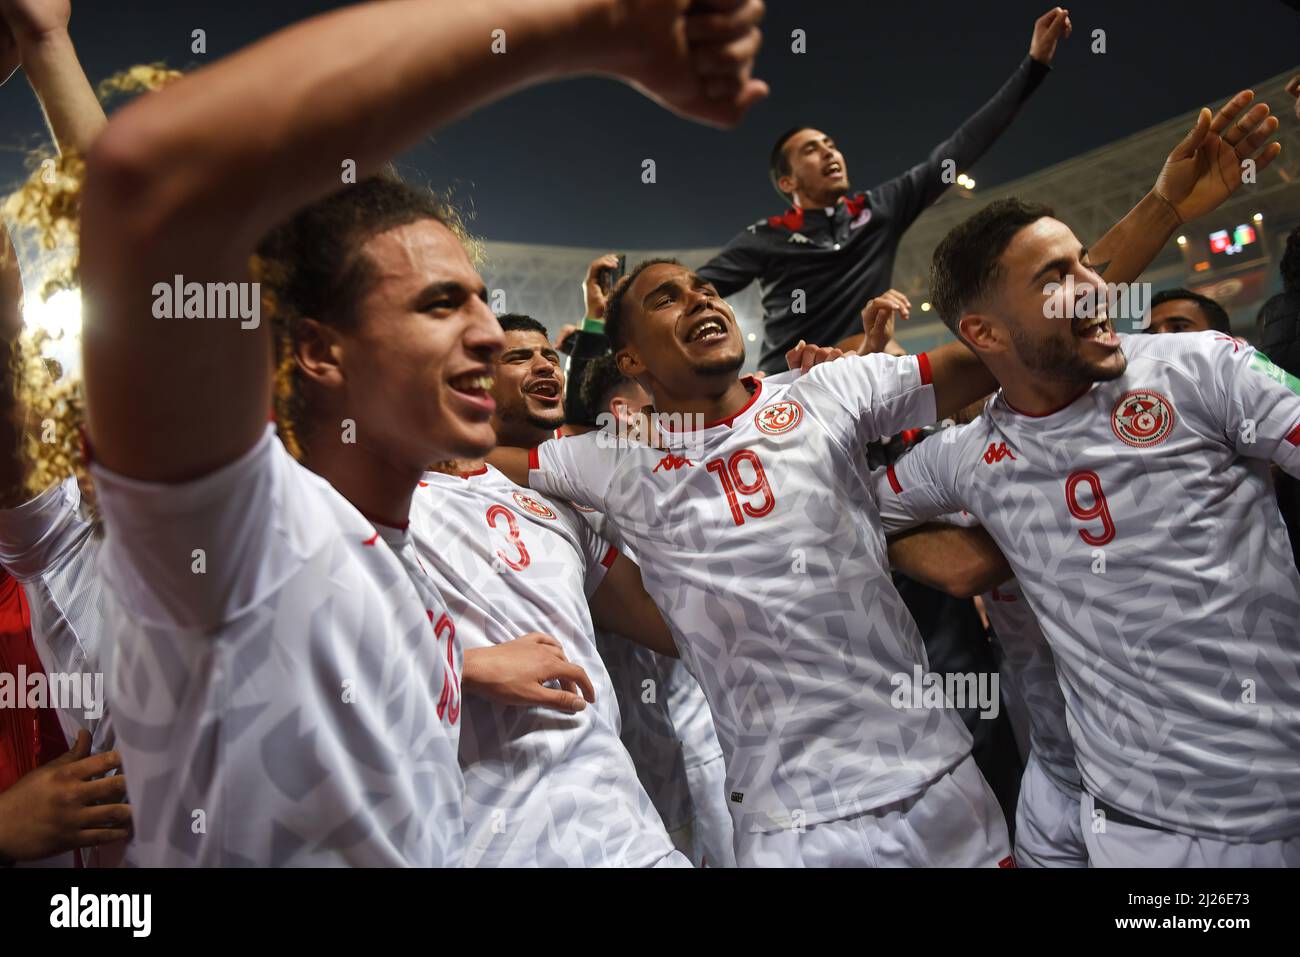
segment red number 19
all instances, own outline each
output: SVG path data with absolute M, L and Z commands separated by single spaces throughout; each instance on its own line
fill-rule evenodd
M 1074 517 L 1084 522 L 1101 519 L 1102 527 L 1100 534 L 1081 528 L 1078 533 L 1085 543 L 1098 547 L 1109 543 L 1116 536 L 1116 528 L 1097 474 L 1089 470 L 1080 470 L 1069 475 L 1065 487 L 1065 494 L 1067 506 Z M 1078 500 L 1077 491 L 1079 484 L 1088 485 L 1094 503 L 1089 507 L 1082 506 Z
M 721 458 L 710 460 L 706 465 L 707 470 L 718 475 L 723 486 L 734 523 L 738 526 L 743 524 L 746 516 L 757 518 L 769 514 L 775 506 L 775 498 L 757 454 L 751 450 L 746 449 L 735 452 L 725 461 Z M 751 496 L 761 493 L 763 497 L 762 503 L 756 506 L 747 501 L 740 503 L 737 492 L 746 496 Z M 739 467 L 742 462 L 748 463 L 754 472 L 754 479 L 746 482 Z

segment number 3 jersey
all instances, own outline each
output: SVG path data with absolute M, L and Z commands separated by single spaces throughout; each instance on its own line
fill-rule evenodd
M 427 472 L 412 504 L 412 532 L 425 565 L 450 603 L 465 649 L 491 648 L 535 631 L 559 641 L 568 660 L 584 668 L 595 690 L 595 701 L 574 715 L 543 707 L 507 706 L 467 693 L 460 756 L 465 779 L 466 865 L 471 866 L 651 866 L 674 853 L 673 845 L 619 737 L 617 704 L 610 679 L 597 652 L 588 601 L 617 555 L 572 508 L 515 484 L 491 466 L 461 477 Z
M 1300 476 L 1300 385 L 1248 346 L 1220 333 L 1121 337 L 1128 370 L 1115 380 L 1095 384 L 1065 407 L 1039 417 L 1020 414 L 998 393 L 978 420 L 927 440 L 876 478 L 886 530 L 952 511 L 967 509 L 989 531 L 1008 558 L 1055 654 L 1085 790 L 1120 810 L 1169 830 L 1240 842 L 1262 842 L 1300 834 L 1300 583 L 1270 481 L 1269 462 Z
M 970 753 L 971 739 L 958 719 L 945 709 L 894 709 L 891 678 L 927 664 L 919 633 L 889 577 L 885 544 L 871 490 L 862 443 L 934 421 L 935 404 L 927 357 L 854 356 L 818 366 L 808 372 L 747 381 L 753 398 L 732 416 L 692 432 L 668 452 L 598 433 L 544 443 L 532 454 L 530 486 L 602 511 L 642 564 L 644 583 L 670 625 L 683 659 L 705 691 L 726 760 L 729 805 L 738 829 L 770 831 L 844 817 L 915 795 Z

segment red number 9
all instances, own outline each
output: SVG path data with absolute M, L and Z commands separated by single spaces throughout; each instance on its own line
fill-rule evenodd
M 1065 489 L 1066 502 L 1071 514 L 1080 521 L 1087 522 L 1100 519 L 1102 523 L 1101 535 L 1085 529 L 1080 529 L 1078 533 L 1085 543 L 1097 547 L 1102 546 L 1112 541 L 1116 534 L 1116 528 L 1097 474 L 1089 470 L 1081 470 L 1073 473 L 1067 478 Z M 1093 502 L 1089 508 L 1080 504 L 1077 494 L 1077 489 L 1080 484 L 1085 484 L 1089 487 Z

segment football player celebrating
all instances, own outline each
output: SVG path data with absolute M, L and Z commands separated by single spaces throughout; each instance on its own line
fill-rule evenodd
M 689 861 L 675 849 L 620 739 L 617 705 L 610 680 L 596 648 L 592 622 L 642 641 L 664 653 L 675 654 L 671 636 L 642 585 L 635 565 L 603 541 L 572 505 L 522 488 L 482 461 L 461 461 L 455 470 L 428 471 L 412 501 L 411 530 L 422 560 L 450 604 L 467 662 L 525 632 L 539 632 L 537 654 L 557 654 L 570 664 L 558 677 L 582 682 L 590 707 L 577 697 L 566 714 L 520 700 L 468 699 L 459 756 L 466 781 L 465 813 L 468 866 L 689 866 Z M 543 325 L 526 316 L 503 316 L 504 348 L 493 364 L 491 393 L 495 406 L 492 422 L 500 443 L 528 449 L 552 436 L 563 418 L 564 377 Z M 561 707 L 571 695 L 557 688 L 548 692 Z
M 931 294 L 944 321 L 987 363 L 1003 385 L 981 418 L 911 452 L 876 480 L 887 528 L 959 509 L 973 513 L 1003 549 L 1055 655 L 1082 779 L 1081 824 L 1093 866 L 1294 865 L 1300 862 L 1300 683 L 1296 681 L 1300 585 L 1269 481 L 1268 462 L 1300 476 L 1300 385 L 1248 346 L 1214 331 L 1170 336 L 1118 336 L 1107 313 L 1100 254 L 1090 253 L 1047 208 L 1009 200 L 993 204 L 952 231 L 935 251 Z M 1167 163 L 1153 194 L 1169 209 L 1168 225 L 1145 241 L 1164 244 L 1177 226 L 1213 209 L 1240 184 L 1239 163 L 1252 157 L 1262 169 L 1281 149 L 1266 144 L 1278 124 L 1262 103 L 1245 112 L 1249 92 L 1238 95 L 1212 120 L 1207 109 Z M 1104 290 L 1099 312 L 1084 305 L 1090 288 Z M 1061 301 L 1073 285 L 1075 301 Z
M 428 194 L 367 176 L 436 126 L 522 85 L 573 71 L 626 78 L 685 116 L 733 124 L 766 88 L 749 77 L 763 4 L 755 0 L 703 18 L 668 0 L 546 0 L 454 6 L 443 0 L 395 0 L 343 8 L 291 27 L 118 112 L 90 152 L 82 220 L 82 276 L 87 312 L 83 336 L 93 469 L 108 534 L 101 564 L 112 590 L 110 687 L 125 767 L 131 772 L 143 863 L 459 864 L 463 856 L 462 788 L 456 754 L 460 725 L 460 647 L 453 620 L 404 531 L 412 497 L 429 462 L 479 456 L 494 443 L 487 381 L 502 335 L 451 218 Z M 160 319 L 172 280 L 220 291 L 252 278 L 249 259 L 268 229 L 340 186 L 340 170 L 363 178 L 293 217 L 256 250 L 278 328 L 287 332 L 293 437 L 312 473 L 292 459 L 265 422 L 272 400 L 269 322 Z M 508 29 L 512 55 L 497 57 L 484 39 Z

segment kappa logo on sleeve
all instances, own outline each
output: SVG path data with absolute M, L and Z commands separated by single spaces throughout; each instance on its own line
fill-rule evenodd
M 1005 442 L 999 443 L 991 443 L 985 452 L 982 457 L 985 462 L 991 465 L 1000 462 L 1004 459 L 1008 458 L 1014 461 L 1018 459 L 1008 448 Z
M 800 422 L 803 416 L 803 410 L 798 402 L 788 400 L 771 403 L 758 410 L 754 420 L 756 427 L 762 432 L 773 435 L 779 435 L 793 430 Z
M 686 467 L 694 467 L 694 463 L 687 458 L 675 455 L 668 451 L 664 456 L 655 466 L 652 472 L 657 472 L 662 468 L 666 471 L 671 471 Z
M 1112 427 L 1115 435 L 1130 446 L 1138 448 L 1152 447 L 1164 441 L 1172 431 L 1176 422 L 1176 417 L 1172 403 L 1161 394 L 1151 390 L 1139 389 L 1123 394 L 1112 411 Z

